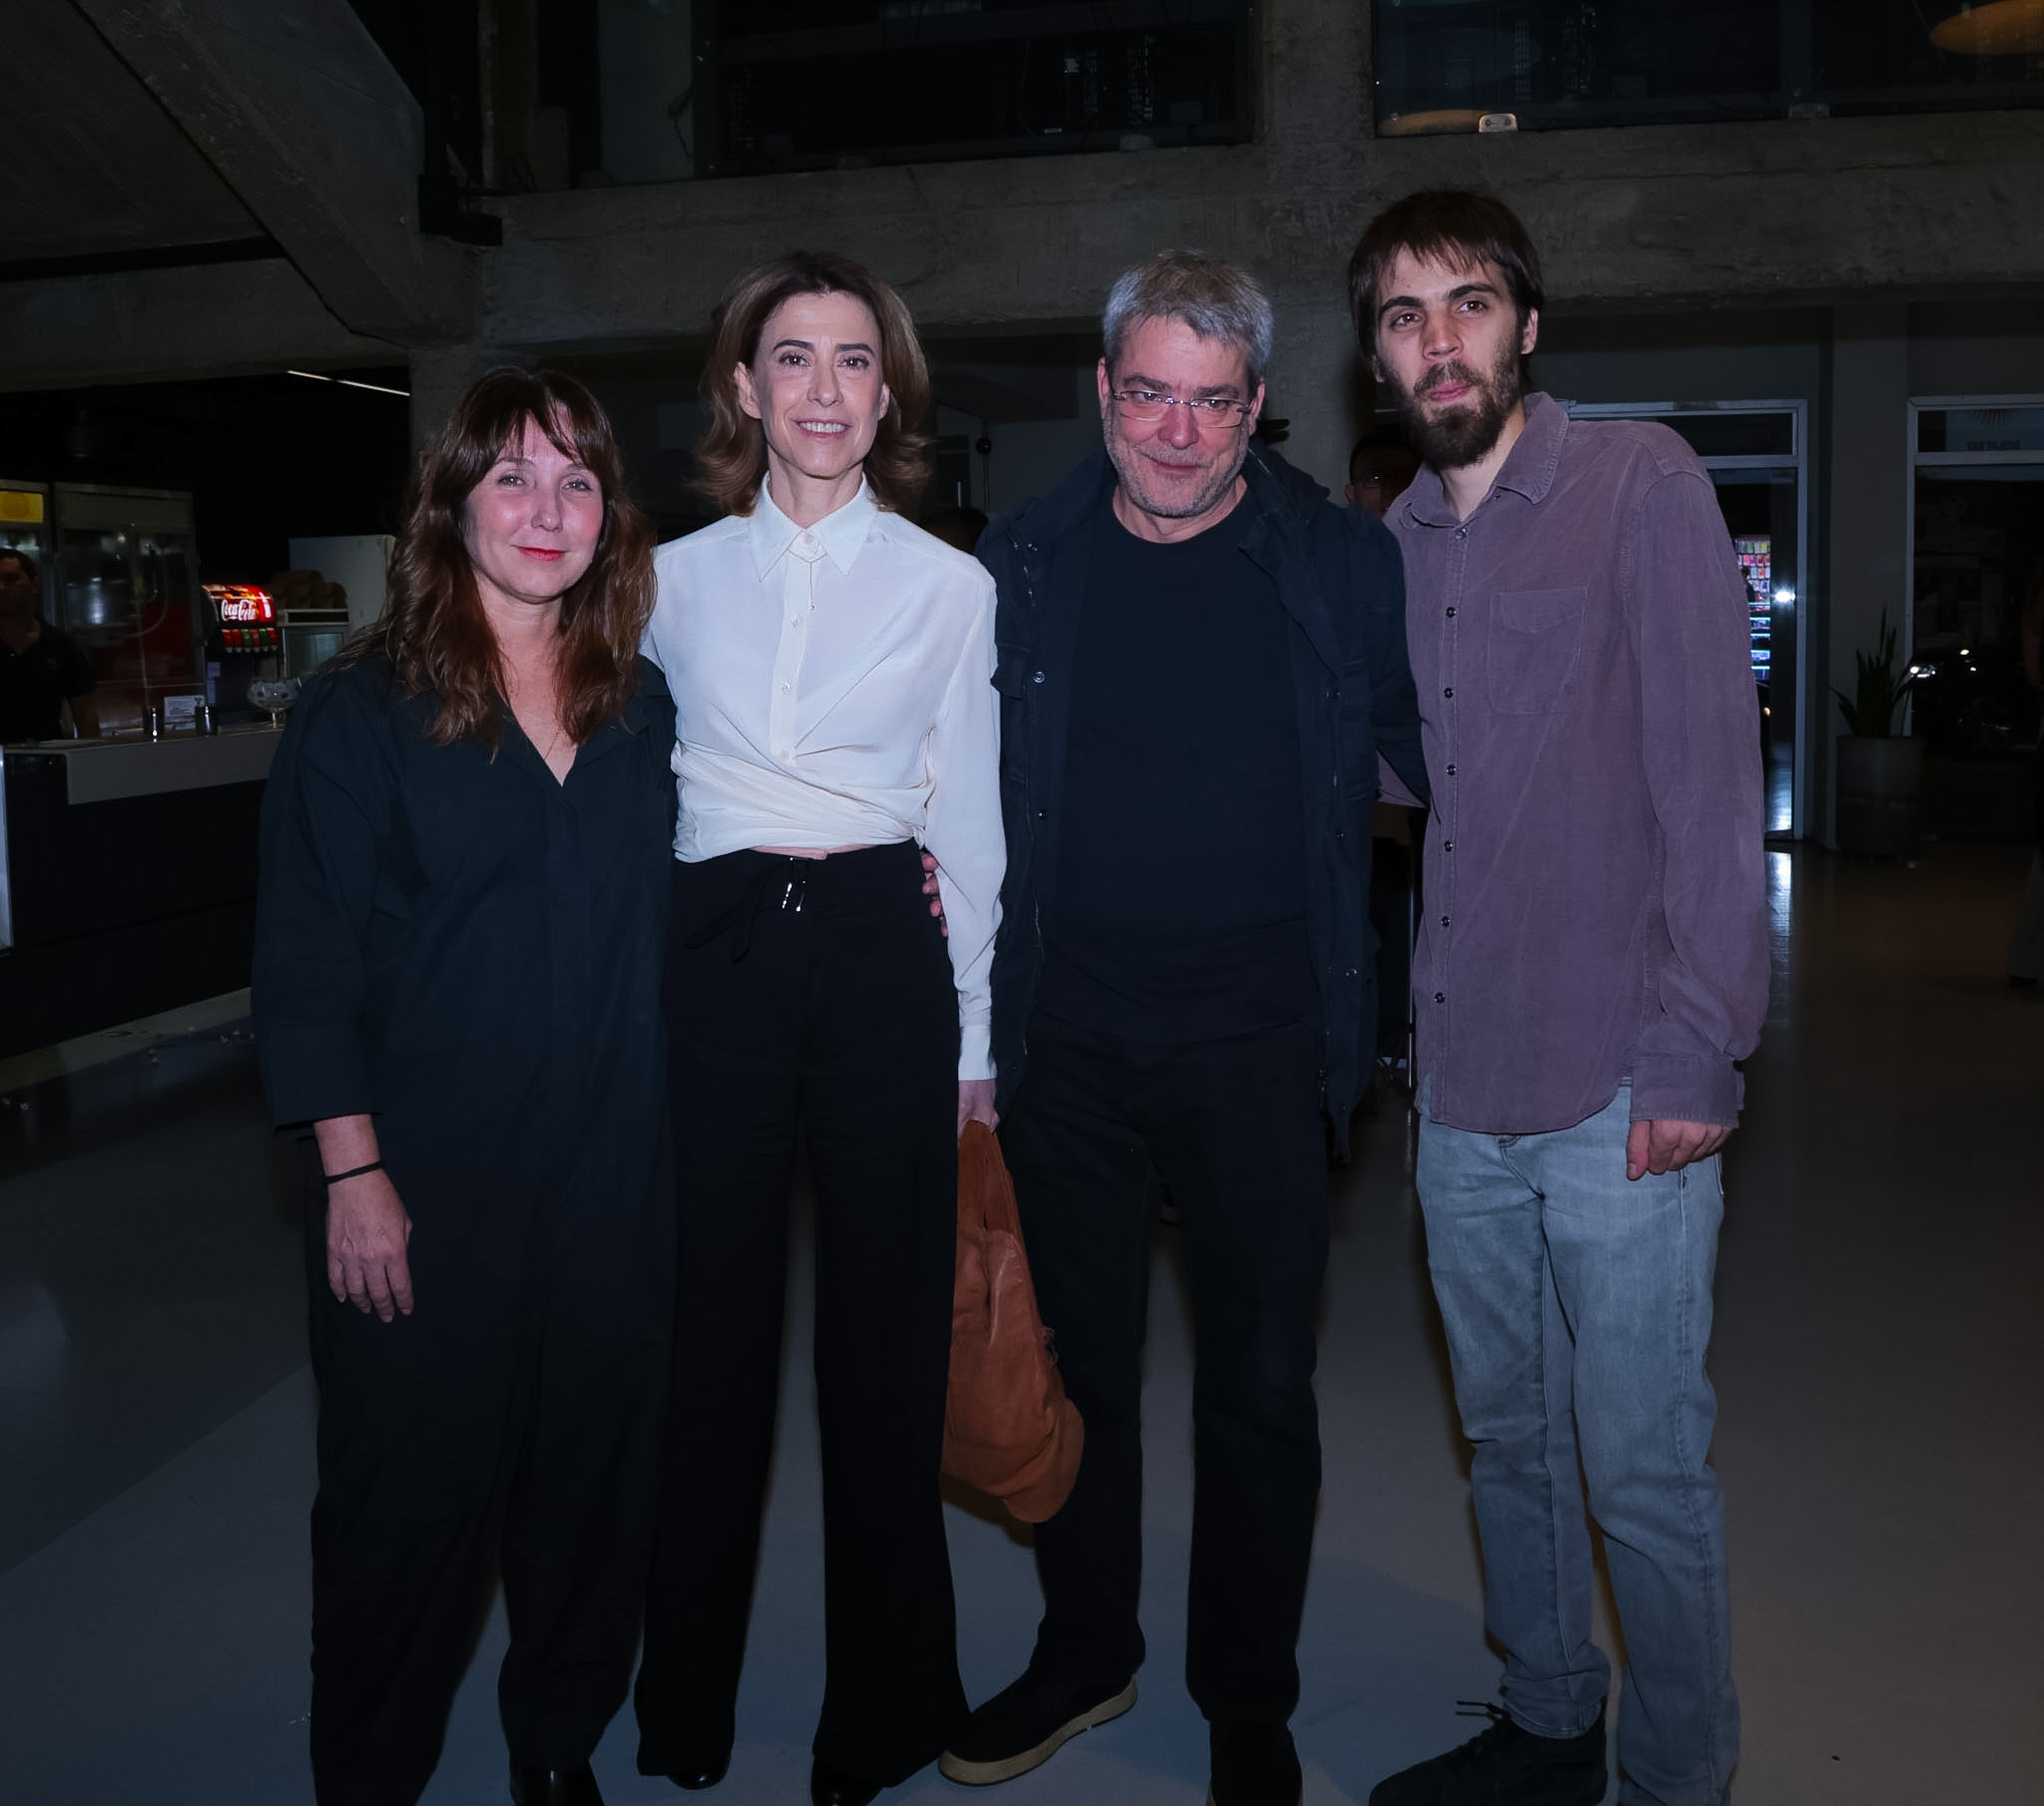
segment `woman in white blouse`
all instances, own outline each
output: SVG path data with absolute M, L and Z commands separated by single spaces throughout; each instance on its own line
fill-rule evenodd
M 1004 857 L 998 789 L 992 582 L 980 566 L 903 518 L 923 480 L 928 374 L 908 311 L 894 292 L 848 258 L 795 252 L 740 277 L 715 315 L 703 481 L 728 517 L 658 554 L 659 600 L 645 647 L 676 692 L 680 796 L 666 995 L 681 1237 L 677 1341 L 660 1533 L 637 1697 L 641 1771 L 708 1788 L 728 1767 L 778 1384 L 791 1179 L 797 1139 L 804 1143 L 816 1206 L 815 1382 L 821 1423 L 827 1681 L 813 1748 L 812 1801 L 858 1805 L 936 1757 L 964 1712 L 938 1484 L 955 1246 L 955 1141 L 968 1118 L 993 1121 L 988 982 Z M 949 939 L 924 903 L 920 848 L 938 862 Z

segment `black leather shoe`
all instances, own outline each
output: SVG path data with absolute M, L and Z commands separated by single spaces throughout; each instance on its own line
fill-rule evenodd
M 880 1784 L 816 1758 L 812 1763 L 810 1782 L 810 1798 L 813 1806 L 867 1806 L 881 1790 Z
M 586 1762 L 572 1769 L 560 1770 L 519 1765 L 513 1762 L 510 1772 L 510 1793 L 515 1806 L 605 1806 L 590 1766 Z
M 1075 1684 L 1029 1670 L 1002 1692 L 975 1710 L 937 1762 L 945 1778 L 968 1785 L 988 1785 L 1012 1779 L 1041 1765 L 1076 1734 L 1128 1712 L 1137 1700 L 1137 1686 L 1132 1678 L 1121 1687 Z
M 714 1787 L 727 1776 L 732 1753 L 728 1750 L 712 1765 L 692 1770 L 669 1771 L 667 1778 L 677 1786 L 685 1790 L 700 1791 Z
M 1208 1806 L 1301 1806 L 1302 1774 L 1291 1735 L 1284 1724 L 1223 1720 L 1210 1725 L 1211 1776 Z

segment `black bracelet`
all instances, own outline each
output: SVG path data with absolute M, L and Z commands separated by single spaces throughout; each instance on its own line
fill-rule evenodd
M 335 1174 L 321 1174 L 325 1184 L 328 1188 L 342 1181 L 384 1169 L 381 1159 Z

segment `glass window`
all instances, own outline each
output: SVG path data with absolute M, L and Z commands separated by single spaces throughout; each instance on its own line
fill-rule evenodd
M 2036 740 L 2039 697 L 2023 676 L 2020 651 L 2021 620 L 2026 602 L 2044 598 L 2044 462 L 2002 464 L 1918 464 L 1914 474 L 1914 525 L 1912 571 L 1912 732 L 1928 737 L 1933 751 L 1965 760 L 2012 756 Z
M 1519 130 L 1686 121 L 1699 122 L 2044 104 L 2044 12 L 2027 0 L 1970 8 L 1954 0 L 1378 0 L 1373 9 L 1378 131 L 1387 134 L 1478 129 L 1484 115 L 1510 114 Z

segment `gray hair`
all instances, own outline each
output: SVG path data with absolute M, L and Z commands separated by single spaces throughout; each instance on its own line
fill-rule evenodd
M 1113 373 L 1132 329 L 1148 319 L 1174 319 L 1204 338 L 1236 344 L 1246 357 L 1250 387 L 1260 385 L 1271 357 L 1274 328 L 1272 304 L 1259 283 L 1245 268 L 1198 251 L 1166 250 L 1125 271 L 1115 282 L 1104 309 L 1102 323 L 1105 359 Z

